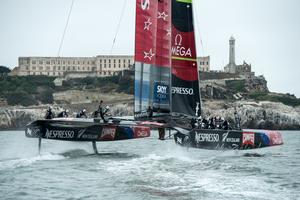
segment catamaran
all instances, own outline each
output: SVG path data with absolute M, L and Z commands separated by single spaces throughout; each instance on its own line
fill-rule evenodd
M 175 130 L 174 138 L 176 143 L 183 146 L 208 149 L 241 149 L 258 148 L 283 144 L 280 133 L 276 131 L 258 130 L 228 130 L 195 128 L 192 126 L 196 119 L 201 116 L 202 111 L 198 69 L 197 67 L 192 0 L 136 0 L 135 58 L 134 121 L 129 120 L 113 118 L 107 123 L 99 119 L 57 118 L 46 120 L 37 120 L 27 125 L 25 133 L 27 137 L 39 138 L 39 150 L 43 139 L 92 142 L 94 151 L 98 153 L 96 142 L 105 141 L 111 141 L 149 137 L 151 128 L 166 128 Z

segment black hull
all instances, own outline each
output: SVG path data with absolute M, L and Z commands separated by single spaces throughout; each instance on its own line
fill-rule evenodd
M 250 149 L 260 148 L 272 146 L 279 145 L 283 144 L 280 132 L 275 131 L 259 130 L 228 130 L 206 129 L 195 129 L 191 131 L 186 133 L 177 132 L 174 137 L 176 143 L 182 146 L 204 149 L 237 149 L 241 150 Z
M 35 121 L 27 125 L 25 133 L 26 137 L 35 138 L 52 139 L 56 140 L 75 141 L 94 141 L 110 141 L 130 139 L 141 138 L 150 136 L 150 128 L 145 126 L 138 125 L 132 122 L 124 123 L 117 122 L 111 123 L 101 123 L 96 119 L 84 119 L 62 118 L 63 119 L 39 120 Z

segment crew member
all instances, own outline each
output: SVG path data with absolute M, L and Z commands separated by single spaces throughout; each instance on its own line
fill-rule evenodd
M 159 129 L 158 127 L 159 138 L 160 140 L 164 140 L 165 138 L 165 128 L 160 127 Z
M 228 130 L 229 129 L 229 125 L 227 120 L 224 120 L 224 118 L 222 118 L 223 123 L 222 124 L 222 129 L 224 130 Z
M 104 116 L 105 116 L 110 109 L 109 106 L 106 106 L 104 110 L 103 110 L 102 106 L 100 110 L 100 115 L 103 121 L 106 123 L 107 121 Z
M 64 110 L 57 115 L 58 118 L 67 118 L 68 117 L 68 113 L 69 111 L 65 109 L 66 110 Z
M 87 118 L 86 109 L 83 109 L 83 110 L 78 113 L 77 112 L 76 118 Z
M 50 119 L 54 118 L 54 112 L 53 112 L 51 107 L 49 106 L 46 112 L 45 119 Z
M 150 105 L 147 110 L 148 116 L 150 118 L 154 117 L 153 116 L 153 110 Z

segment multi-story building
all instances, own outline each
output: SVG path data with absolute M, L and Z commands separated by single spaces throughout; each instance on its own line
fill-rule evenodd
M 94 57 L 19 57 L 19 65 L 9 74 L 12 75 L 26 76 L 29 75 L 42 75 L 59 77 L 70 76 L 79 77 L 91 75 L 96 76 L 108 76 L 115 75 L 121 71 L 131 69 L 134 63 L 134 57 L 125 55 L 114 55 L 112 56 L 101 55 Z M 209 56 L 205 57 L 201 57 L 197 58 L 198 62 L 198 66 L 200 71 L 210 71 L 210 60 Z
M 202 72 L 209 72 L 210 70 L 210 56 L 205 56 L 207 57 L 197 57 L 197 62 L 199 71 Z

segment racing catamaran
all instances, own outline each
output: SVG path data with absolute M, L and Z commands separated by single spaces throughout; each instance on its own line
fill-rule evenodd
M 192 6 L 192 0 L 136 0 L 135 58 L 135 84 L 134 121 L 113 118 L 106 124 L 99 119 L 57 118 L 46 120 L 37 120 L 27 125 L 25 133 L 27 137 L 39 138 L 39 151 L 41 146 L 41 139 L 92 142 L 94 153 L 98 153 L 96 143 L 100 141 L 111 141 L 149 137 L 151 128 L 167 128 L 177 130 L 174 138 L 176 143 L 183 146 L 208 149 L 242 149 L 257 148 L 283 144 L 280 133 L 276 131 L 254 130 L 229 130 L 194 128 L 193 123 L 201 114 L 201 102 L 199 82 L 199 76 L 197 65 Z
M 140 120 L 150 120 L 164 123 L 166 127 L 178 130 L 174 136 L 175 142 L 180 145 L 198 148 L 211 149 L 245 149 L 265 147 L 283 144 L 281 135 L 278 131 L 256 130 L 243 130 L 239 129 L 235 130 L 205 129 L 200 126 L 195 129 L 193 125 L 197 119 L 201 114 L 201 97 L 199 88 L 199 75 L 197 67 L 195 38 L 194 31 L 192 0 L 163 0 L 159 1 L 141 0 L 137 0 L 136 11 L 136 28 L 135 65 L 135 119 Z

